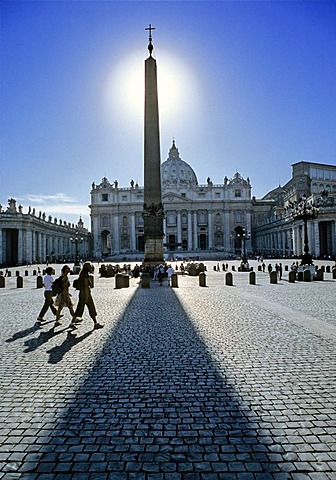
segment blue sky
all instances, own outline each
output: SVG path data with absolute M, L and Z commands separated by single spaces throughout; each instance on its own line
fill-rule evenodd
M 336 103 L 336 2 L 293 2 L 143 1 L 27 1 L 19 2 L 2 0 L 1 5 L 1 128 L 0 203 L 6 207 L 8 198 L 13 197 L 27 209 L 29 205 L 64 220 L 76 222 L 80 214 L 90 228 L 89 209 L 91 184 L 100 182 L 105 175 L 112 181 L 117 179 L 120 187 L 127 187 L 132 178 L 143 186 L 143 65 L 147 55 L 148 33 L 144 30 L 150 22 L 156 29 L 153 33 L 154 52 L 159 72 L 161 159 L 165 160 L 174 137 L 182 159 L 192 166 L 201 184 L 209 177 L 216 184 L 222 184 L 224 176 L 232 177 L 236 171 L 251 179 L 252 194 L 260 198 L 273 188 L 290 180 L 292 163 L 304 160 L 334 165 L 336 161 L 335 148 Z

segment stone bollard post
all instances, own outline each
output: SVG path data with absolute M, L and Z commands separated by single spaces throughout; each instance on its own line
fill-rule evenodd
M 5 278 L 4 276 L 0 276 L 0 288 L 5 288 Z
M 41 276 L 37 276 L 37 288 L 42 288 L 43 286 L 43 278 Z
M 227 272 L 225 276 L 225 284 L 228 286 L 233 286 L 233 276 L 231 272 Z
M 323 281 L 324 279 L 324 274 L 322 270 L 323 269 L 318 269 L 316 273 L 316 280 L 319 281 Z
M 175 272 L 173 275 L 172 273 L 171 280 L 171 286 L 174 288 L 178 288 L 178 276 Z
M 295 271 L 290 271 L 288 277 L 288 282 L 291 283 L 295 283 L 296 277 L 296 275 Z
M 262 270 L 262 266 L 260 265 L 258 265 L 258 271 L 261 272 Z
M 285 271 L 288 271 L 289 269 L 288 265 L 285 265 Z
M 37 275 L 37 271 L 35 270 L 33 270 L 33 276 L 36 276 Z
M 12 272 L 10 271 L 8 271 L 7 276 L 10 277 L 12 276 Z
M 20 277 L 20 271 L 17 270 L 15 273 L 17 278 L 19 275 Z
M 199 286 L 202 287 L 206 287 L 206 276 L 204 272 L 200 272 L 199 277 Z
M 254 285 L 256 284 L 256 275 L 254 271 L 250 271 L 249 276 L 249 284 Z
M 310 282 L 311 280 L 311 274 L 310 270 L 306 269 L 305 271 L 304 269 L 303 276 L 303 280 L 306 282 Z
M 150 275 L 148 273 L 144 273 L 141 277 L 141 288 L 150 288 Z
M 28 270 L 25 270 L 25 276 L 28 276 L 29 274 Z
M 125 275 L 124 273 L 123 278 L 123 288 L 129 288 L 129 286 L 130 280 L 128 275 L 127 274 Z
M 332 279 L 336 280 L 336 269 L 335 267 L 332 271 Z
M 235 266 L 233 264 L 232 269 L 232 271 L 235 271 Z
M 321 268 L 324 273 L 325 271 L 325 266 L 323 265 L 322 264 Z
M 23 277 L 19 275 L 18 277 L 17 275 L 17 288 L 23 288 Z
M 277 284 L 277 272 L 275 271 L 271 271 L 270 274 L 270 283 L 273 284 Z
M 330 265 L 327 265 L 326 268 L 326 273 L 331 273 L 331 269 Z
M 115 289 L 120 289 L 124 287 L 124 275 L 119 273 L 115 275 Z

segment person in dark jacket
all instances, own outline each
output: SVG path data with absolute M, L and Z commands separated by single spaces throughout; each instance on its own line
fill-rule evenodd
M 89 262 L 85 262 L 79 275 L 78 281 L 79 291 L 79 298 L 77 306 L 75 312 L 73 321 L 71 325 L 74 329 L 77 324 L 81 322 L 85 306 L 88 308 L 90 316 L 94 323 L 94 328 L 102 328 L 103 326 L 96 320 L 97 312 L 93 300 L 91 293 L 90 279 L 90 275 L 93 271 L 93 265 Z

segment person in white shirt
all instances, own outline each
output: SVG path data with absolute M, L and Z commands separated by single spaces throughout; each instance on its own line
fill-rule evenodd
M 172 275 L 174 272 L 174 270 L 172 266 L 170 264 L 167 270 L 168 281 L 168 285 L 171 285 L 171 279 Z
M 56 316 L 57 312 L 57 308 L 54 306 L 53 299 L 52 285 L 54 281 L 54 279 L 52 275 L 54 272 L 52 267 L 47 267 L 46 270 L 46 274 L 43 281 L 45 290 L 44 291 L 44 296 L 45 300 L 41 310 L 37 319 L 38 323 L 44 323 L 45 321 L 44 316 L 48 309 L 49 308 L 50 308 L 55 316 Z

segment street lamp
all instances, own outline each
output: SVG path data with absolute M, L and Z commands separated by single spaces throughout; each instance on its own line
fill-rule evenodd
M 302 256 L 301 265 L 313 265 L 312 255 L 309 253 L 308 234 L 307 224 L 308 220 L 317 219 L 319 211 L 319 207 L 313 203 L 307 201 L 306 195 L 303 195 L 299 201 L 294 203 L 289 202 L 289 207 L 291 211 L 291 214 L 294 220 L 303 220 L 304 224 L 304 253 Z
M 82 243 L 84 239 L 82 238 L 84 237 L 79 237 L 79 233 L 77 231 L 75 234 L 75 237 L 70 237 L 70 241 L 75 245 L 75 261 L 74 265 L 75 267 L 79 267 L 80 266 L 79 262 L 78 249 L 78 244 Z
M 237 237 L 241 239 L 243 243 L 243 256 L 242 260 L 243 264 L 249 263 L 248 262 L 246 248 L 246 239 L 247 241 L 250 237 L 250 233 L 249 232 L 247 233 L 244 227 L 237 227 L 236 229 L 237 233 Z

